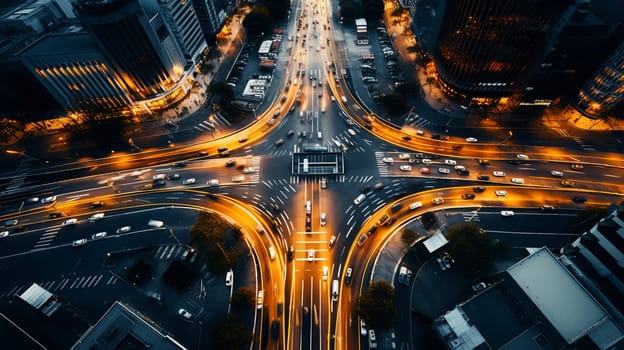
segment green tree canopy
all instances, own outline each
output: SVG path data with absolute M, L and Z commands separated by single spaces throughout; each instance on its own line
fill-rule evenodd
M 437 223 L 437 217 L 435 212 L 425 212 L 421 217 L 421 221 L 425 229 L 429 230 L 430 229 Z
M 384 330 L 393 327 L 396 314 L 396 310 L 394 304 L 394 288 L 387 282 L 382 280 L 380 281 L 371 283 L 367 291 L 361 294 L 356 303 L 355 311 L 367 324 L 369 328 Z
M 401 239 L 403 243 L 407 246 L 410 246 L 416 239 L 418 235 L 417 232 L 409 228 L 404 228 L 401 234 Z
M 468 272 L 476 275 L 490 268 L 494 261 L 496 253 L 496 247 L 494 243 L 481 228 L 472 223 L 464 223 L 449 228 L 447 237 L 449 241 L 448 248 L 449 253 L 454 257 L 458 265 Z
M 240 287 L 233 293 L 230 302 L 233 308 L 237 309 L 239 311 L 251 306 L 254 305 L 255 301 L 256 295 L 255 291 L 251 288 L 247 287 Z

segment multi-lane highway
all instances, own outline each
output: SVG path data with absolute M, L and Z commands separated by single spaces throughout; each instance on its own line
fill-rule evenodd
M 133 288 L 117 289 L 108 274 L 112 269 L 98 259 L 110 252 L 189 243 L 188 230 L 200 210 L 218 213 L 240 228 L 252 254 L 256 292 L 263 291 L 263 301 L 255 311 L 255 341 L 273 348 L 296 349 L 353 349 L 360 345 L 359 321 L 352 309 L 359 294 L 367 288 L 375 257 L 389 236 L 425 212 L 435 210 L 462 210 L 500 217 L 501 209 L 514 210 L 515 216 L 501 218 L 491 230 L 501 232 L 524 216 L 534 215 L 540 206 L 547 205 L 573 212 L 589 205 L 602 206 L 619 199 L 623 194 L 621 154 L 597 150 L 580 154 L 550 141 L 548 146 L 516 144 L 483 138 L 475 142 L 459 135 L 433 139 L 430 131 L 421 132 L 409 127 L 397 129 L 369 111 L 351 92 L 342 70 L 348 68 L 333 38 L 336 23 L 329 3 L 294 2 L 292 18 L 286 29 L 293 38 L 288 44 L 292 49 L 281 54 L 282 81 L 274 82 L 276 100 L 248 127 L 215 140 L 204 135 L 170 149 L 147 148 L 139 153 L 117 153 L 106 158 L 64 162 L 34 169 L 5 172 L 0 181 L 5 188 L 14 176 L 20 175 L 24 182 L 19 190 L 5 191 L 0 212 L 3 221 L 18 220 L 19 224 L 5 227 L 9 237 L 1 238 L 0 258 L 5 269 L 18 269 L 24 272 L 4 280 L 2 294 L 33 281 L 52 281 L 56 284 L 101 285 L 107 280 L 105 292 L 131 293 Z M 293 174 L 293 154 L 314 143 L 344 155 L 345 174 L 321 175 Z M 193 314 L 190 325 L 197 325 L 207 311 L 199 301 L 167 301 L 165 315 L 174 315 L 181 306 Z M 163 320 L 163 324 L 194 347 L 200 344 L 199 335 L 175 322 Z M 279 336 L 269 339 L 261 330 L 276 320 L 279 324 Z M 81 266 L 102 266 L 87 277 Z M 152 227 L 146 224 L 152 219 L 164 221 L 164 227 Z M 96 223 L 90 216 L 102 212 L 106 218 Z M 151 253 L 165 257 L 168 248 L 160 248 Z M 344 279 L 347 268 L 353 269 L 350 284 Z M 71 243 L 86 238 L 86 244 L 75 248 Z M 105 310 L 95 307 L 89 310 L 95 317 Z M 56 196 L 50 203 L 41 203 L 42 197 Z M 78 219 L 72 226 L 62 224 L 71 218 Z M 130 231 L 117 233 L 122 226 L 131 226 Z M 106 305 L 111 299 L 96 294 Z M 67 276 L 84 276 L 79 282 Z M 100 232 L 108 232 L 102 237 L 93 236 Z M 154 318 L 159 310 L 148 311 Z M 91 205 L 103 200 L 104 206 Z M 39 201 L 28 202 L 37 195 Z

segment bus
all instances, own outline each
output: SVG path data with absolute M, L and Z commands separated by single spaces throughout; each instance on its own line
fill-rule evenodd
M 304 158 L 303 167 L 303 171 L 304 173 L 308 173 L 309 169 L 308 162 L 308 158 Z

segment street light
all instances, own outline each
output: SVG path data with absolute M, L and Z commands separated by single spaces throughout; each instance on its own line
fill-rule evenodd
M 509 136 L 504 139 L 501 143 L 500 146 L 501 146 L 505 143 L 513 136 L 513 132 L 510 130 L 509 129 L 508 134 Z
M 4 151 L 8 154 L 24 156 L 25 157 L 32 160 L 40 161 L 48 165 L 49 161 L 44 161 L 35 157 L 29 155 L 24 151 L 19 151 L 8 149 Z

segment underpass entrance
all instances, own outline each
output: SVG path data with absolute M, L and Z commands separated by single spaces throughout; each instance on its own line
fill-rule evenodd
M 292 155 L 291 166 L 291 175 L 301 176 L 332 175 L 344 175 L 344 161 L 342 152 L 333 150 L 329 147 L 318 144 L 306 144 L 300 148 L 296 148 Z

